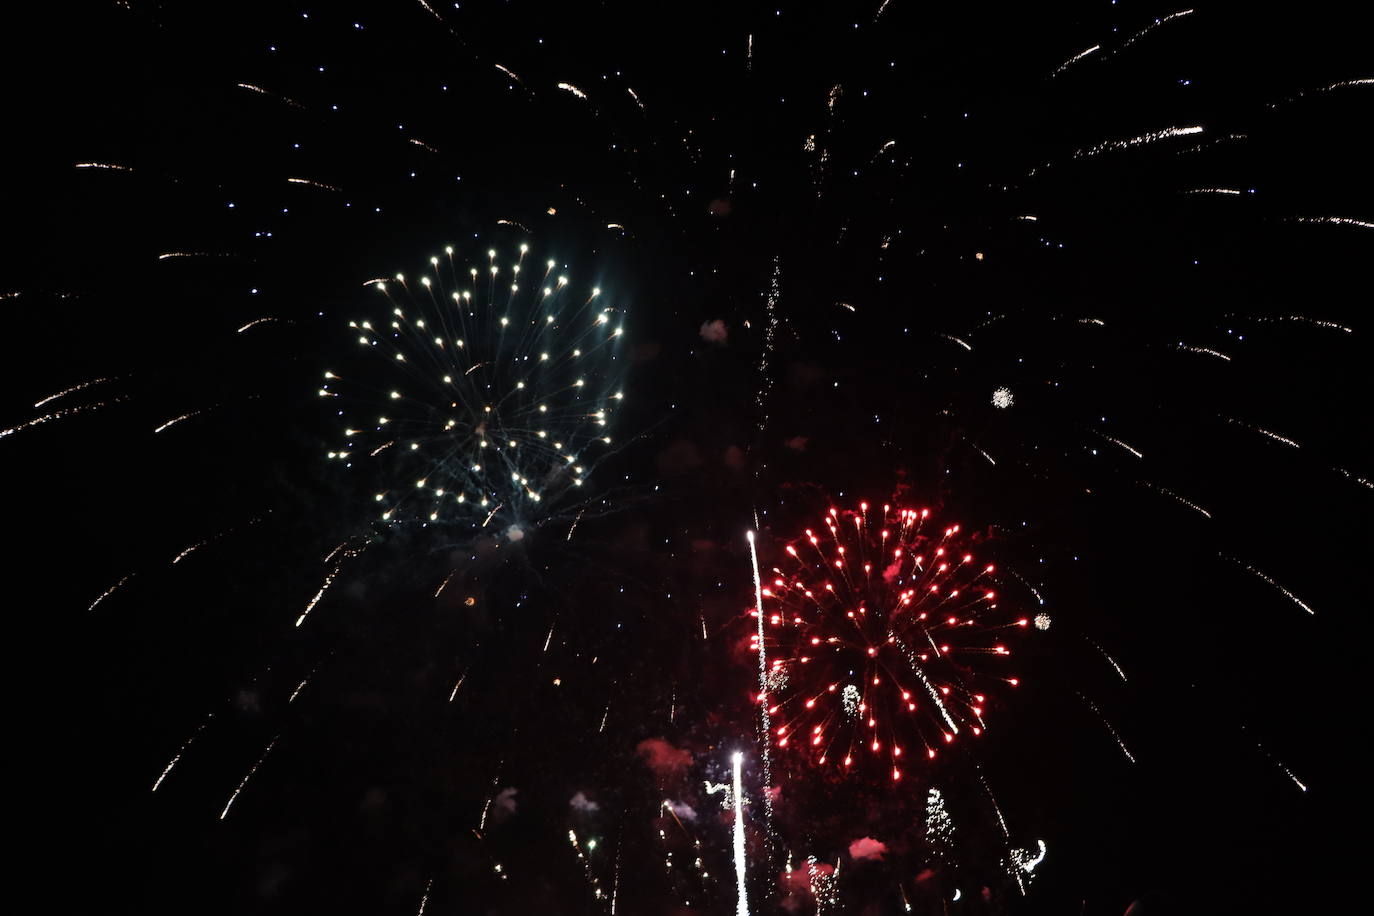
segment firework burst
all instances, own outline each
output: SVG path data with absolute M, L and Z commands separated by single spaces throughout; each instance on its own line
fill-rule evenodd
M 496 524 L 512 541 L 578 498 L 592 468 L 611 450 L 610 420 L 623 398 L 619 354 L 624 310 L 607 303 L 599 288 L 576 292 L 553 258 L 530 269 L 527 245 L 521 245 L 517 256 L 504 262 L 492 248 L 477 266 L 463 263 L 450 246 L 420 277 L 368 281 L 387 299 L 388 315 L 348 322 L 365 357 L 348 372 L 325 371 L 320 397 L 340 399 L 341 442 L 328 457 L 357 472 L 368 468 L 379 483 L 373 497 L 379 519 L 385 524 L 446 523 L 481 529 Z
M 772 743 L 816 765 L 844 771 L 886 769 L 897 782 L 913 752 L 934 759 L 938 749 L 962 737 L 982 735 L 989 692 L 1019 683 L 1005 668 L 1007 632 L 1025 629 L 1029 622 L 1006 609 L 999 600 L 993 565 L 980 562 L 964 548 L 960 525 L 940 526 L 930 522 L 930 511 L 860 504 L 857 511 L 831 508 L 820 526 L 784 548 L 786 568 L 773 567 L 762 592 L 764 647 L 772 675 L 758 697 L 770 714 Z M 759 651 L 758 635 L 753 635 L 750 649 Z

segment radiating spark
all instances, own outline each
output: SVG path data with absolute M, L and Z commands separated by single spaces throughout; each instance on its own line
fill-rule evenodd
M 154 433 L 159 433 L 183 421 L 194 417 L 203 413 L 205 409 L 202 408 L 180 415 L 169 420 L 160 425 L 153 430 Z
M 457 573 L 456 570 L 449 573 L 435 592 L 433 597 L 437 598 L 442 592 Z
M 1188 194 L 1210 194 L 1234 196 L 1239 196 L 1243 193 L 1240 189 L 1218 188 L 1198 188 L 1185 190 L 1183 193 Z
M 311 179 L 296 177 L 289 177 L 285 180 L 289 183 L 307 186 L 324 190 L 339 192 L 340 188 L 322 182 Z
M 196 739 L 207 726 L 213 717 L 213 712 L 207 716 L 205 721 L 187 738 L 157 778 L 152 786 L 151 791 L 155 792 Z
M 1100 645 L 1093 640 L 1085 636 L 1085 640 L 1089 642 L 1108 662 L 1124 682 L 1128 682 L 1128 679 L 1121 667 L 1113 657 Z
M 1174 500 L 1181 504 L 1198 512 L 1207 518 L 1212 518 L 1211 514 L 1208 510 L 1168 489 L 1153 483 L 1146 481 L 1140 481 L 1141 484 Z
M 173 259 L 190 258 L 222 258 L 231 257 L 230 253 L 222 252 L 188 251 L 176 251 L 159 254 L 158 261 Z
M 1241 426 L 1255 432 L 1293 448 L 1300 448 L 1299 443 L 1291 439 L 1263 428 L 1232 417 L 1223 417 L 1227 422 L 1236 425 Z
M 1129 452 L 1139 459 L 1143 459 L 1143 453 L 1127 443 L 1119 439 L 1095 429 L 1090 430 L 1105 440 L 1110 442 Z
M 258 94 L 275 98 L 291 107 L 305 111 L 305 106 L 293 99 L 270 91 L 256 85 L 244 83 L 238 83 L 237 87 Z
M 277 322 L 282 320 L 274 317 L 261 317 L 251 321 L 237 329 L 235 333 L 242 333 L 258 325 L 271 322 Z
M 432 877 L 427 880 L 424 892 L 417 911 L 417 916 L 423 916 L 424 912 L 430 893 L 434 879 Z
M 1323 216 L 1319 217 L 1294 217 L 1291 221 L 1302 223 L 1321 223 L 1352 226 L 1367 229 L 1374 229 L 1374 221 L 1338 216 Z
M 93 611 L 97 606 L 114 592 L 126 583 L 135 573 L 129 573 L 124 576 L 98 596 L 88 607 L 88 612 Z
M 449 702 L 453 702 L 456 698 L 461 687 L 465 681 L 467 672 L 465 671 L 457 680 L 452 690 L 449 698 Z
M 1194 10 L 1190 8 L 1172 13 L 1160 18 L 1156 18 L 1150 25 L 1134 34 L 1122 44 L 1122 50 L 1129 47 L 1133 44 L 1161 26 L 1175 20 L 1192 14 Z
M 1202 126 L 1195 125 L 1183 127 L 1173 126 L 1150 132 L 1126 139 L 1104 141 L 1094 146 L 1077 150 L 1072 158 L 1084 158 L 1098 155 L 1104 152 L 1127 149 L 1176 137 L 1200 134 L 1205 130 Z
M 1236 558 L 1222 554 L 1218 554 L 1223 558 L 1237 564 L 1279 591 L 1297 605 L 1309 614 L 1315 616 L 1315 610 L 1300 599 L 1285 587 L 1260 570 Z
M 417 138 L 409 138 L 408 142 L 436 155 L 439 154 L 439 150 L 427 143 Z
M 575 85 L 565 82 L 559 82 L 556 87 L 572 94 L 579 99 L 586 100 L 588 97 L 587 93 Z
M 1121 737 L 1094 703 L 1081 693 L 1078 693 L 1083 702 L 1091 708 L 1116 741 L 1123 753 L 1131 763 L 1136 763 L 1136 759 L 1129 750 Z
M 1231 361 L 1231 357 L 1223 353 L 1213 349 L 1189 345 L 1179 342 L 1176 348 L 1183 351 L 1204 355 L 1208 355 L 1226 361 Z
M 1053 71 L 1052 76 L 1056 76 L 1078 61 L 1100 50 L 1101 45 L 1094 45 L 1072 56 Z
M 70 416 L 95 410 L 117 403 L 121 403 L 128 399 L 121 397 L 107 401 L 59 409 L 45 415 L 24 422 L 9 428 L 0 430 L 0 439 L 49 422 Z
M 130 172 L 134 172 L 133 168 L 119 164 L 95 162 L 81 162 L 73 166 L 78 169 L 91 169 L 112 170 Z
M 743 756 L 742 752 L 735 752 L 732 757 L 733 775 L 734 820 L 733 827 L 733 848 L 735 868 L 737 880 L 737 897 L 736 916 L 750 916 L 747 900 L 745 876 L 746 872 L 744 831 L 742 812 L 742 777 L 741 773 Z
M 252 777 L 265 760 L 277 742 L 279 735 L 270 741 L 260 758 L 249 770 L 228 800 L 218 819 L 222 820 L 226 818 L 232 805 Z
M 972 346 L 963 340 L 954 336 L 947 334 L 941 334 L 939 335 L 959 345 L 969 351 L 972 351 Z
M 33 408 L 37 409 L 52 401 L 60 398 L 72 393 L 100 384 L 109 383 L 116 379 L 112 377 L 102 377 L 83 382 L 47 396 L 33 404 Z
M 318 665 L 316 668 L 312 669 L 298 685 L 288 698 L 288 704 L 292 703 L 300 694 L 305 688 L 318 669 Z
M 1308 787 L 1296 777 L 1290 769 L 1281 761 L 1272 755 L 1262 743 L 1255 741 L 1256 748 L 1268 758 L 1273 763 L 1284 772 L 1287 777 L 1304 793 L 1308 791 Z M 1242 724 L 1239 728 L 1244 732 L 1247 728 Z

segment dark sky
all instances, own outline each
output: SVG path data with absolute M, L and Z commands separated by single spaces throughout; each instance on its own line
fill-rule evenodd
M 1160 6 L 1134 0 L 997 8 L 907 2 L 853 5 L 430 3 L 154 3 L 87 4 L 13 39 L 30 63 L 10 85 L 33 109 L 7 146 L 2 428 L 60 407 L 104 403 L 0 438 L 9 498 L 8 600 L 23 829 L 58 912 L 391 913 L 426 913 L 604 913 L 613 887 L 618 913 L 733 912 L 730 820 L 701 786 L 728 778 L 730 751 L 747 753 L 746 795 L 762 786 L 746 639 L 753 593 L 744 533 L 757 519 L 766 563 L 829 506 L 896 498 L 967 526 L 1008 571 L 1010 599 L 1053 622 L 1016 646 L 1021 687 L 992 698 L 985 742 L 914 770 L 903 793 L 874 780 L 828 782 L 785 764 L 772 851 L 757 803 L 748 815 L 753 912 L 815 911 L 775 880 L 789 854 L 841 863 L 837 912 L 1034 913 L 1153 913 L 1317 912 L 1364 899 L 1363 701 L 1373 456 L 1368 429 L 1371 90 L 1374 62 L 1359 21 L 1313 4 L 1274 14 L 1227 6 Z M 621 447 L 591 471 L 588 501 L 555 507 L 516 545 L 466 526 L 377 526 L 367 487 L 325 460 L 332 422 L 314 392 L 349 340 L 347 320 L 376 307 L 363 280 L 421 268 L 442 246 L 510 251 L 525 240 L 626 307 L 626 403 L 614 429 Z M 1024 898 L 1009 880 L 980 775 L 992 786 L 1018 848 L 1049 847 Z M 926 787 L 947 793 L 962 846 L 939 864 L 920 837 Z M 347 564 L 304 627 L 293 626 L 343 540 L 372 545 Z M 691 762 L 654 771 L 640 749 L 658 738 Z M 854 862 L 848 847 L 865 836 L 890 847 L 883 861 Z M 39 408 L 40 398 L 93 378 L 111 379 Z M 568 830 L 600 844 L 583 870 Z M 659 807 L 667 798 L 696 814 L 681 827 Z M 227 817 L 220 810 L 270 745 Z M 148 788 L 194 734 L 156 794 Z

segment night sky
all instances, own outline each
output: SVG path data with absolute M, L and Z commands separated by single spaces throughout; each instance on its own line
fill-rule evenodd
M 731 754 L 741 752 L 749 913 L 1124 914 L 1344 912 L 1367 897 L 1364 737 L 1374 460 L 1368 403 L 1374 53 L 1355 15 L 1309 3 L 1285 10 L 1113 0 L 1013 8 L 890 0 L 849 4 L 416 3 L 129 2 L 82 4 L 10 38 L 20 57 L 2 203 L 11 229 L 0 266 L 7 345 L 0 369 L 0 461 L 9 484 L 5 582 L 15 720 L 10 746 L 31 890 L 58 913 L 676 914 L 738 912 L 730 801 Z M 386 388 L 392 367 L 360 358 L 353 321 L 391 319 L 370 279 L 422 273 L 450 245 L 458 266 L 512 263 L 521 244 L 609 304 L 624 337 L 589 357 L 619 400 L 582 486 L 531 504 L 517 491 L 494 510 L 381 520 L 373 493 L 399 486 L 400 461 L 342 462 L 339 408 L 374 404 L 318 396 L 326 369 Z M 1009 660 L 973 654 L 960 675 L 987 688 L 985 734 L 911 756 L 897 782 L 881 764 L 843 774 L 770 737 L 774 801 L 765 806 L 749 530 L 766 573 L 829 511 L 861 503 L 923 509 L 997 567 L 999 618 L 1046 619 L 1008 633 Z M 927 807 L 934 787 L 946 803 L 954 840 L 939 841 Z M 789 659 L 790 690 L 825 689 Z

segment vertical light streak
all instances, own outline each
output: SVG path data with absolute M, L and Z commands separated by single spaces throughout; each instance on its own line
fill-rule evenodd
M 764 801 L 766 815 L 771 829 L 772 808 L 769 790 L 771 786 L 771 757 L 770 753 L 771 721 L 768 708 L 766 654 L 764 635 L 764 613 L 762 605 L 762 586 L 755 541 L 755 532 L 749 531 L 746 535 L 750 550 L 755 592 L 758 629 L 759 683 L 759 698 L 762 730 L 761 739 L 761 754 L 763 769 Z
M 733 793 L 734 809 L 733 846 L 737 886 L 737 903 L 736 912 L 737 916 L 749 916 L 745 878 L 745 841 L 742 816 L 742 778 L 741 773 L 743 756 L 742 752 L 735 752 L 732 757 L 733 771 Z M 752 546 L 752 535 L 750 541 Z

